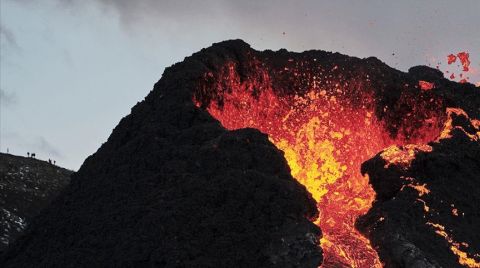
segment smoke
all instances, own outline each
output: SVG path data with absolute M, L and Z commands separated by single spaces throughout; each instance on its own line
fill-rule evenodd
M 137 1 L 121 0 L 92 0 L 79 2 L 72 0 L 62 6 L 95 3 L 99 9 L 109 16 L 117 17 L 124 30 L 136 38 L 146 38 L 142 41 L 155 45 L 169 43 L 172 47 L 191 46 L 190 50 L 195 51 L 214 42 L 235 38 L 242 38 L 257 49 L 274 49 L 285 48 L 296 51 L 311 49 L 320 49 L 339 52 L 360 57 L 376 56 L 385 61 L 391 66 L 405 70 L 414 65 L 431 63 L 427 60 L 431 55 L 442 59 L 452 51 L 469 51 L 473 59 L 480 63 L 480 38 L 475 27 L 480 7 L 480 0 L 465 0 L 458 5 L 446 0 L 433 0 L 419 1 L 415 0 L 395 1 L 372 0 L 367 2 L 342 0 L 334 1 L 307 0 L 303 1 L 286 0 L 282 1 L 270 0 L 261 1 L 207 0 L 202 1 L 184 0 L 141 0 Z
M 13 32 L 4 25 L 4 24 L 0 22 L 0 35 L 1 43 L 4 43 L 5 41 L 5 45 L 15 49 L 20 50 L 20 46 L 18 44 L 15 36 Z
M 263 49 L 270 48 L 276 49 L 284 47 L 291 50 L 320 49 L 337 51 L 361 57 L 379 56 L 389 60 L 391 65 L 414 61 L 426 63 L 426 56 L 434 55 L 443 57 L 452 50 L 474 50 L 471 54 L 480 54 L 480 38 L 477 34 L 476 23 L 480 6 L 480 0 L 464 0 L 459 5 L 447 0 L 433 0 L 419 1 L 415 0 L 395 1 L 372 0 L 367 2 L 361 1 L 340 0 L 336 1 L 316 0 L 295 1 L 291 0 L 266 0 L 262 1 L 250 0 L 239 1 L 233 0 L 206 0 L 202 1 L 186 0 L 80 0 L 50 0 L 58 7 L 70 10 L 74 14 L 80 15 L 83 7 L 88 6 L 99 10 L 107 16 L 118 18 L 120 24 L 129 34 L 148 36 L 151 41 L 174 44 L 173 46 L 185 45 L 180 42 L 187 42 L 196 49 L 205 45 L 231 38 L 242 38 L 257 48 Z M 33 0 L 10 0 L 15 2 L 33 4 Z M 403 67 L 409 68 L 412 64 Z
M 17 104 L 18 100 L 18 99 L 17 95 L 13 92 L 8 92 L 5 90 L 1 88 L 0 89 L 0 103 L 2 106 L 9 107 Z

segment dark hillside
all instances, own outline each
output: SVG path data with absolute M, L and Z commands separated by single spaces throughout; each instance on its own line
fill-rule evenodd
M 452 82 L 428 67 L 414 67 L 407 73 L 396 70 L 373 58 L 362 59 L 319 50 L 296 53 L 285 51 L 257 51 L 241 40 L 231 40 L 215 44 L 166 69 L 147 97 L 132 108 L 131 114 L 123 118 L 97 152 L 85 160 L 79 171 L 72 176 L 72 182 L 58 198 L 36 218 L 27 235 L 19 239 L 0 259 L 1 267 L 317 267 L 324 261 L 324 267 L 379 267 L 381 262 L 394 267 L 463 267 L 458 257 L 465 254 L 476 266 L 479 236 L 467 234 L 479 233 L 478 195 L 464 193 L 478 193 L 478 167 L 480 92 L 473 84 Z M 259 131 L 281 121 L 268 120 L 230 129 L 224 123 L 238 119 L 245 123 L 241 114 L 250 112 L 262 119 L 279 112 L 272 100 L 304 100 L 311 89 L 321 102 L 313 108 L 335 107 L 322 114 L 326 119 L 314 130 L 331 127 L 336 121 L 343 127 L 359 126 L 341 137 L 327 131 L 332 142 L 332 158 L 344 161 L 360 152 L 369 158 L 353 157 L 359 163 L 351 167 L 353 176 L 341 176 L 327 186 L 360 185 L 360 194 L 370 190 L 375 201 L 368 214 L 357 225 L 373 246 L 373 266 L 350 264 L 367 251 L 358 250 L 359 243 L 347 244 L 350 256 L 335 247 L 356 230 L 345 228 L 356 219 L 349 213 L 343 214 L 348 221 L 331 221 L 334 231 L 347 231 L 347 235 L 331 241 L 330 254 L 326 243 L 320 248 L 319 239 L 328 240 L 328 224 L 320 227 L 314 224 L 319 215 L 335 214 L 345 207 L 365 207 L 361 198 L 343 206 L 336 194 L 353 192 L 331 187 L 329 198 L 322 197 L 330 206 L 320 207 L 307 188 L 293 177 L 284 153 L 265 134 Z M 382 141 L 394 138 L 421 146 L 437 138 L 444 124 L 454 129 L 437 144 L 429 146 L 433 154 L 419 154 L 418 160 L 409 151 L 405 154 L 412 167 L 406 174 L 417 179 L 410 187 L 403 173 L 383 174 L 395 168 L 395 153 L 390 167 L 376 158 L 366 163 L 363 171 L 371 175 L 369 184 L 353 183 L 357 172 L 360 178 L 361 163 L 384 149 Z M 235 107 L 231 116 L 218 121 L 211 112 L 212 103 L 221 108 Z M 309 166 L 327 169 L 326 176 L 348 168 L 337 165 L 328 165 L 321 159 Z M 443 201 L 466 213 L 464 221 L 446 210 Z M 419 205 L 419 193 L 430 206 L 436 215 L 425 213 Z M 299 139 L 314 151 L 323 140 Z M 378 229 L 375 224 L 382 219 L 383 212 L 392 216 Z M 264 102 L 257 101 L 269 88 L 273 97 Z M 292 121 L 280 134 L 296 127 L 298 121 Z M 455 129 L 462 125 L 466 135 L 454 135 Z M 463 116 L 453 118 L 446 113 L 447 108 Z M 460 244 L 454 253 L 449 238 Z M 322 182 L 322 174 L 312 178 L 313 183 Z M 420 81 L 432 85 L 426 89 L 419 87 Z M 247 106 L 248 97 L 254 98 L 253 105 Z M 388 250 L 391 245 L 400 246 L 399 250 Z M 397 231 L 406 238 L 398 240 Z M 429 193 L 418 192 L 423 186 Z M 362 138 L 350 140 L 350 135 Z M 320 110 L 313 109 L 317 118 Z M 458 125 L 456 119 L 466 123 Z
M 22 234 L 32 219 L 58 195 L 65 186 L 69 184 L 72 171 L 53 165 L 45 161 L 8 154 L 0 153 L 0 252 L 4 251 L 10 243 L 16 240 L 18 236 Z

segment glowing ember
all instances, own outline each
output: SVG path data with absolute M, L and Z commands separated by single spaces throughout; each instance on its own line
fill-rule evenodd
M 456 216 L 460 215 L 458 213 L 458 209 L 454 208 L 452 210 L 452 215 Z
M 419 185 L 417 184 L 410 184 L 406 186 L 408 186 L 416 190 L 417 190 L 418 193 L 420 197 L 421 197 L 426 194 L 430 193 L 430 191 L 426 186 L 426 184 Z
M 448 234 L 443 225 L 437 223 L 427 222 L 427 225 L 432 226 L 435 231 L 435 233 L 444 238 L 450 245 L 450 249 L 459 259 L 459 263 L 462 265 L 473 268 L 480 268 L 480 262 L 478 262 L 474 259 L 469 257 L 465 251 L 461 249 L 462 247 L 467 248 L 468 248 L 468 244 L 464 243 L 459 243 L 453 240 L 453 238 Z
M 438 139 L 444 139 L 452 137 L 452 133 L 454 129 L 462 131 L 465 135 L 466 135 L 473 141 L 480 141 L 480 120 L 472 119 L 470 119 L 466 112 L 461 109 L 457 108 L 447 108 L 447 111 L 448 117 L 445 123 L 444 129 L 442 131 Z M 461 116 L 467 119 L 472 123 L 473 127 L 477 130 L 475 134 L 471 134 L 464 130 L 462 127 L 458 126 L 453 127 L 453 120 L 454 116 Z
M 424 81 L 419 81 L 419 85 L 422 90 L 430 90 L 434 88 L 434 84 L 430 82 Z
M 457 130 L 461 131 L 473 141 L 477 141 L 480 140 L 480 121 L 469 118 L 464 110 L 457 108 L 448 108 L 447 110 L 448 118 L 444 125 L 444 129 L 441 133 L 437 141 L 443 139 L 452 137 L 452 131 Z M 458 242 L 450 235 L 448 233 L 444 226 L 438 223 L 434 223 L 429 221 L 425 223 L 432 227 L 437 235 L 441 236 L 449 243 L 451 252 L 456 255 L 460 264 L 467 267 L 476 268 L 480 268 L 480 262 L 478 262 L 473 258 L 469 257 L 465 250 L 470 246 L 464 242 Z M 453 119 L 458 116 L 464 117 L 469 120 L 476 131 L 472 135 L 459 126 L 453 127 Z M 426 184 L 420 185 L 408 184 L 408 186 L 412 187 L 418 191 L 420 197 L 431 192 L 426 186 Z M 459 212 L 455 205 L 451 204 L 452 209 L 451 211 L 453 216 L 459 216 Z M 425 214 L 428 213 L 430 209 L 425 201 L 418 199 L 423 202 Z
M 469 53 L 465 52 L 461 52 L 457 54 L 457 56 L 459 59 L 463 67 L 463 71 L 466 72 L 470 71 L 469 70 L 470 62 L 469 57 Z
M 345 93 L 345 89 L 337 83 L 331 83 L 334 87 L 319 88 L 315 80 L 317 76 L 313 74 L 302 74 L 313 78 L 311 89 L 301 94 L 295 93 L 278 95 L 277 91 L 271 88 L 271 78 L 267 72 L 261 72 L 255 75 L 262 81 L 241 81 L 233 65 L 228 65 L 222 77 L 222 84 L 217 97 L 218 101 L 211 101 L 207 107 L 210 114 L 221 122 L 224 127 L 231 130 L 249 127 L 258 129 L 269 135 L 271 141 L 282 151 L 290 167 L 292 176 L 305 186 L 318 203 L 320 217 L 317 221 L 323 232 L 321 243 L 324 253 L 323 267 L 382 267 L 376 252 L 367 240 L 354 227 L 355 220 L 368 211 L 376 194 L 368 183 L 368 178 L 360 175 L 360 167 L 362 163 L 384 148 L 395 144 L 409 142 L 425 142 L 437 138 L 438 131 L 434 124 L 422 130 L 424 135 L 415 140 L 411 137 L 407 138 L 399 133 L 396 139 L 392 138 L 382 122 L 377 119 L 374 112 L 374 98 L 365 93 L 358 97 L 360 104 L 352 105 L 352 96 Z M 294 76 L 302 76 L 286 67 L 281 71 L 292 71 Z M 198 100 L 194 100 L 200 108 L 201 104 Z M 339 69 L 336 65 L 331 70 Z
M 469 77 L 463 77 L 465 72 L 466 73 L 475 73 L 475 70 L 470 68 L 470 64 L 471 64 L 468 52 L 463 51 L 456 54 L 457 55 L 451 54 L 447 56 L 447 61 L 448 65 L 450 65 L 454 63 L 459 59 L 462 69 L 457 71 L 461 73 L 459 73 L 460 83 L 467 83 L 469 79 Z M 452 72 L 449 78 L 453 80 L 454 78 L 455 80 L 455 74 Z M 444 74 L 447 74 L 451 72 L 447 70 Z
M 420 199 L 416 199 L 417 201 L 422 202 L 423 206 L 423 209 L 425 213 L 428 213 L 430 211 L 430 207 L 428 206 L 424 200 Z
M 380 155 L 386 162 L 385 169 L 392 165 L 404 168 L 405 169 L 409 167 L 411 163 L 415 158 L 415 155 L 420 151 L 425 152 L 429 152 L 433 149 L 428 145 L 419 145 L 409 144 L 402 147 L 395 146 L 391 146 L 383 151 Z
M 454 54 L 451 54 L 447 56 L 448 63 L 449 65 L 455 62 L 457 58 Z
M 321 215 L 318 222 L 324 234 L 321 243 L 325 253 L 324 267 L 341 263 L 355 267 L 381 267 L 376 253 L 371 247 L 368 241 L 354 229 L 354 220 L 369 209 L 376 193 L 368 186 L 368 179 L 359 175 L 358 168 L 362 162 L 386 145 L 383 131 L 370 112 L 346 109 L 333 97 L 321 92 L 317 94 L 313 91 L 305 96 L 296 96 L 280 99 L 270 90 L 262 93 L 257 100 L 248 93 L 235 91 L 224 97 L 224 106 L 211 105 L 209 111 L 215 118 L 219 119 L 226 128 L 233 129 L 252 127 L 269 134 L 273 143 L 284 152 L 293 177 L 306 186 L 318 204 Z
M 382 152 L 380 155 L 387 163 L 384 168 L 387 168 L 391 165 L 405 169 L 409 168 L 411 163 L 419 152 L 432 152 L 432 147 L 428 145 L 407 145 L 402 147 L 392 146 Z M 432 227 L 436 234 L 444 238 L 449 244 L 450 249 L 458 258 L 458 262 L 462 265 L 469 267 L 480 267 L 480 263 L 468 256 L 465 249 L 468 248 L 468 244 L 463 242 L 456 242 L 453 238 L 447 231 L 443 225 L 429 221 L 425 223 Z M 409 177 L 404 178 L 408 183 L 401 188 L 409 187 L 417 191 L 419 197 L 416 200 L 422 203 L 426 218 L 431 211 L 430 207 L 425 200 L 419 198 L 429 194 L 431 193 L 426 183 L 421 184 L 415 182 L 415 178 Z M 463 110 L 450 108 L 447 111 L 450 119 L 445 122 L 445 130 L 439 138 L 440 139 L 450 137 L 452 130 L 457 129 L 464 131 L 472 140 L 477 140 L 480 136 L 480 132 L 476 132 L 477 135 L 468 134 L 460 127 L 452 128 L 452 115 L 463 116 L 467 116 Z M 453 216 L 459 216 L 459 210 L 451 203 L 452 210 L 451 211 Z M 480 122 L 473 120 L 471 121 L 476 129 L 480 126 Z

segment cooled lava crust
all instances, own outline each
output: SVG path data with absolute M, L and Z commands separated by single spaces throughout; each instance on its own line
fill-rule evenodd
M 410 145 L 403 147 L 391 147 L 383 151 L 362 165 L 362 173 L 367 173 L 377 196 L 372 208 L 366 215 L 358 219 L 357 226 L 369 237 L 388 267 L 480 267 L 480 224 L 479 220 L 480 192 L 480 121 L 470 119 L 466 113 L 457 109 L 449 109 L 446 125 L 438 140 L 426 145 Z
M 53 200 L 70 181 L 71 171 L 65 169 L 41 160 L 8 154 L 0 153 L 0 253 L 7 249 L 9 244 L 16 240 L 24 231 L 34 217 Z
M 354 267 L 459 267 L 478 264 L 480 239 L 479 135 L 480 91 L 472 84 L 447 81 L 439 71 L 422 66 L 412 68 L 406 73 L 393 69 L 374 57 L 363 59 L 323 51 L 289 52 L 285 50 L 259 52 L 239 39 L 215 44 L 166 69 L 162 77 L 144 101 L 138 103 L 113 131 L 107 142 L 83 164 L 64 193 L 33 222 L 26 235 L 17 241 L 1 259 L 2 267 L 66 266 L 247 267 Z M 362 167 L 362 172 L 370 175 L 370 181 L 361 175 L 361 164 L 370 158 Z

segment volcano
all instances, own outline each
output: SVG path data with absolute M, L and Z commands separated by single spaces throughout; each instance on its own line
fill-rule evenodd
M 472 84 L 451 82 L 440 71 L 423 66 L 412 67 L 407 73 L 393 69 L 374 57 L 362 59 L 334 53 L 314 50 L 298 53 L 285 51 L 256 51 L 240 39 L 215 44 L 168 68 L 145 100 L 137 104 L 113 131 L 107 142 L 84 163 L 62 195 L 37 217 L 25 235 L 2 256 L 4 267 L 63 266 L 253 267 L 467 267 L 480 267 L 480 217 L 478 210 L 480 199 L 480 90 Z

